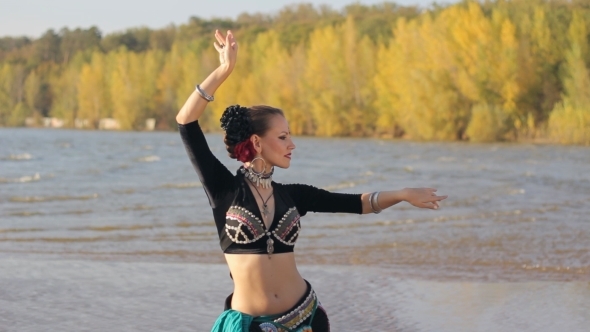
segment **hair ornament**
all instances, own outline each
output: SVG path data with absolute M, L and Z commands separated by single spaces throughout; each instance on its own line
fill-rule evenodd
M 252 134 L 252 127 L 251 120 L 248 108 L 236 104 L 228 107 L 224 111 L 220 120 L 221 124 L 221 128 L 225 130 L 226 134 L 226 141 L 231 144 L 237 144 L 249 138 Z

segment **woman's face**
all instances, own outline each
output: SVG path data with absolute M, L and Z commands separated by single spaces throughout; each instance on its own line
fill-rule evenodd
M 279 115 L 275 115 L 270 120 L 270 129 L 261 137 L 254 135 L 254 146 L 258 152 L 259 155 L 266 161 L 267 167 L 266 172 L 269 172 L 272 166 L 287 168 L 290 166 L 292 150 L 295 148 L 290 132 L 288 123 L 285 117 Z

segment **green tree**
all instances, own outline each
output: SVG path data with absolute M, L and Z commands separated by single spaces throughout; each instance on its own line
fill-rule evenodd
M 110 91 L 108 87 L 108 79 L 107 74 L 109 70 L 108 58 L 100 52 L 93 53 L 91 62 L 82 66 L 77 87 L 77 102 L 79 108 L 77 114 L 77 119 L 89 121 L 90 127 L 97 128 L 100 118 L 107 117 L 111 115 Z
M 113 117 L 119 121 L 122 129 L 143 129 L 146 118 L 155 116 L 156 99 L 155 99 L 157 87 L 156 80 L 161 69 L 163 58 L 161 51 L 151 51 L 140 54 L 128 51 L 124 49 L 120 49 L 117 53 L 113 54 L 113 63 L 112 72 L 110 80 L 110 94 L 112 103 Z
M 373 108 L 374 92 L 369 86 L 375 74 L 375 46 L 368 37 L 361 37 L 357 34 L 354 20 L 350 15 L 343 24 L 335 26 L 329 26 L 315 30 L 311 35 L 307 55 L 307 64 L 303 75 L 304 81 L 302 94 L 306 96 L 304 107 L 308 109 L 313 119 L 314 134 L 325 136 L 352 135 L 357 136 L 372 132 L 377 115 Z
M 61 40 L 60 37 L 54 30 L 50 29 L 39 39 L 34 43 L 35 49 L 35 56 L 38 61 L 47 61 L 58 62 L 60 58 L 60 44 Z
M 73 58 L 76 53 L 87 50 L 94 51 L 99 48 L 102 37 L 100 30 L 96 27 L 92 27 L 86 30 L 78 28 L 74 30 L 70 30 L 67 28 L 62 29 L 59 34 L 61 38 L 60 49 L 61 57 L 64 63 L 68 63 Z
M 587 65 L 585 61 L 588 57 L 588 35 L 585 21 L 581 12 L 575 12 L 569 30 L 569 36 L 571 47 L 566 53 L 566 61 L 564 66 L 565 76 L 563 80 L 564 90 L 563 101 L 556 104 L 555 108 L 552 113 L 549 120 L 549 127 L 552 138 L 562 143 L 570 143 L 590 145 L 590 73 Z
M 54 76 L 52 77 L 51 84 L 54 90 L 60 92 L 55 94 L 50 114 L 54 117 L 60 118 L 65 120 L 67 126 L 72 127 L 76 118 L 78 118 L 79 103 L 78 96 L 78 89 L 81 76 L 82 67 L 86 65 L 84 52 L 78 52 L 69 63 L 69 64 Z
M 24 119 L 29 113 L 29 111 L 24 104 L 25 94 L 25 83 L 26 75 L 25 66 L 18 64 L 16 65 L 4 64 L 0 68 L 0 125 L 15 126 L 22 126 L 24 123 Z
M 41 78 L 37 75 L 36 71 L 31 71 L 27 77 L 24 83 L 24 90 L 25 96 L 24 100 L 26 108 L 35 112 L 40 113 L 40 111 L 37 107 L 38 101 L 40 97 L 41 87 Z

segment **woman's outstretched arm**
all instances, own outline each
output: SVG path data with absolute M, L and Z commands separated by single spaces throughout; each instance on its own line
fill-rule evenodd
M 237 58 L 238 45 L 232 32 L 228 31 L 226 36 L 217 30 L 215 33 L 216 42 L 214 42 L 215 49 L 219 52 L 220 66 L 213 71 L 200 85 L 201 90 L 212 97 L 216 91 L 232 72 L 236 62 Z M 186 124 L 199 119 L 203 112 L 208 102 L 196 89 L 189 97 L 177 115 L 175 120 L 180 124 Z
M 378 196 L 373 196 L 373 206 L 371 206 L 370 197 L 371 199 L 371 193 L 366 193 L 361 195 L 363 214 L 369 213 L 373 213 L 374 209 L 379 210 L 388 208 L 403 201 L 405 201 L 419 208 L 439 209 L 439 202 L 447 198 L 449 196 L 440 196 L 436 195 L 436 189 L 432 188 L 406 188 L 398 191 L 380 191 Z

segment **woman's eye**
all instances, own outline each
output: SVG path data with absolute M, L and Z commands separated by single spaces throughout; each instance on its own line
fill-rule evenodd
M 285 140 L 286 138 L 286 136 L 285 136 L 278 137 L 282 140 Z

